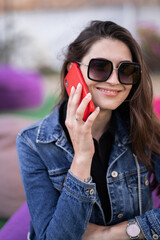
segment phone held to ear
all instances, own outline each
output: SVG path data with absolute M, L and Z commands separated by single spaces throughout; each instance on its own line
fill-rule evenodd
M 87 86 L 83 77 L 80 69 L 78 64 L 77 63 L 73 63 L 64 80 L 64 85 L 69 96 L 72 86 L 74 86 L 76 90 L 78 84 L 79 82 L 82 86 L 82 92 L 80 102 L 81 102 L 84 97 L 89 93 Z M 84 113 L 83 120 L 86 121 L 86 120 L 90 114 L 91 113 L 95 110 L 95 107 L 93 101 L 91 100 L 88 104 L 86 109 Z

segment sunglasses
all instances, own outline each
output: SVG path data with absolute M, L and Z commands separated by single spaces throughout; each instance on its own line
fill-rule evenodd
M 81 62 L 77 62 L 78 64 L 83 65 L 88 67 L 88 71 L 87 74 L 89 79 L 95 81 L 100 82 L 104 82 L 108 80 L 114 70 L 116 70 L 117 71 L 118 79 L 121 84 L 129 85 L 133 85 L 140 81 L 141 77 L 141 65 L 135 62 L 131 62 L 127 61 L 121 62 L 117 68 L 114 68 L 112 62 L 106 59 L 100 58 L 94 58 L 90 60 L 88 65 Z

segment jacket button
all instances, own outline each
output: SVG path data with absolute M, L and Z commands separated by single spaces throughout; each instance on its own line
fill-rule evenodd
M 151 230 L 152 234 L 152 238 L 155 240 L 158 240 L 159 239 L 159 235 L 154 232 L 152 228 Z
M 90 189 L 89 192 L 90 195 L 93 195 L 94 193 L 94 189 Z
M 156 234 L 155 234 L 152 236 L 154 240 L 158 240 L 159 238 L 160 237 Z
M 123 216 L 122 212 L 121 214 L 120 212 L 117 217 L 120 218 L 124 217 Z
M 145 180 L 145 185 L 148 186 L 149 185 L 149 181 L 147 180 Z
M 118 172 L 116 171 L 112 171 L 111 175 L 114 179 L 115 178 L 118 176 Z
M 90 194 L 88 195 L 93 195 L 94 193 L 94 189 L 93 188 L 91 189 L 86 190 L 86 193 Z
M 149 185 L 149 181 L 146 175 L 145 178 L 145 185 L 148 186 Z

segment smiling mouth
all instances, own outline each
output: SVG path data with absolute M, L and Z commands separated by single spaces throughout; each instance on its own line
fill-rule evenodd
M 117 94 L 122 91 L 120 90 L 107 89 L 101 88 L 97 88 L 98 90 L 102 92 L 108 94 L 106 93 Z

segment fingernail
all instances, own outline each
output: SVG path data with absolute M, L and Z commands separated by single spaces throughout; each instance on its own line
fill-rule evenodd
M 80 85 L 82 84 L 78 83 L 77 88 L 78 89 L 82 86 Z
M 72 86 L 71 90 L 71 94 L 75 89 L 74 86 Z
M 86 96 L 86 98 L 90 98 L 91 97 L 91 93 L 88 93 Z

